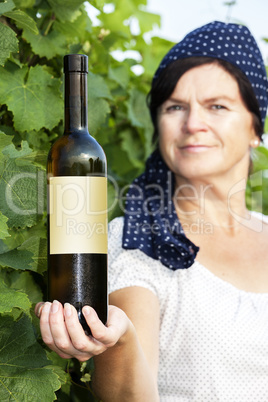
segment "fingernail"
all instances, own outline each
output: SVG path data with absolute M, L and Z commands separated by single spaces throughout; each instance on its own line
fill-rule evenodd
M 64 310 L 65 316 L 70 317 L 72 314 L 72 309 L 70 304 L 69 303 L 65 303 L 64 306 Z
M 54 313 L 56 313 L 58 311 L 59 307 L 59 302 L 56 300 L 54 300 L 52 304 L 52 308 L 51 312 Z
M 88 316 L 90 313 L 90 308 L 87 306 L 86 305 L 83 309 L 83 314 Z
M 42 310 L 47 313 L 48 312 L 49 312 L 51 307 L 51 303 L 50 302 L 46 302 L 43 306 L 43 309 Z
M 45 303 L 41 304 L 40 305 L 37 310 L 36 313 L 35 313 L 38 318 L 40 318 L 41 312 L 43 310 L 44 304 Z

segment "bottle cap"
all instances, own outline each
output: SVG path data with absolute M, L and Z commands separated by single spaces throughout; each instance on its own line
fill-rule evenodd
M 64 56 L 64 73 L 69 72 L 77 72 L 88 73 L 88 58 L 86 55 L 80 54 L 70 54 Z

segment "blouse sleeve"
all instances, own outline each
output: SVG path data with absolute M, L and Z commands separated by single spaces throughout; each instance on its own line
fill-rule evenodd
M 160 298 L 165 290 L 163 286 L 164 281 L 163 276 L 167 270 L 160 262 L 149 257 L 141 251 L 137 249 L 133 250 L 127 250 L 122 248 L 122 237 L 124 221 L 124 217 L 119 217 L 110 222 L 109 227 L 108 250 L 109 248 L 108 259 L 108 271 L 109 294 L 120 289 L 133 286 L 139 286 L 150 290 Z

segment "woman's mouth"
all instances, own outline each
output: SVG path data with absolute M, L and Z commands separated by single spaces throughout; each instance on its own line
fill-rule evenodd
M 198 153 L 205 152 L 209 150 L 214 147 L 212 145 L 198 144 L 190 144 L 180 147 L 181 150 L 184 151 L 191 153 Z

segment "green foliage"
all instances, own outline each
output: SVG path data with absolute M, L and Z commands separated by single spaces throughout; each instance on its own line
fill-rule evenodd
M 250 172 L 249 179 L 247 185 L 247 190 L 246 194 L 247 204 L 250 209 L 256 211 L 263 213 L 268 216 L 268 151 L 266 147 L 260 145 L 252 154 L 253 168 L 251 174 Z
M 10 28 L 9 27 L 2 24 L 0 24 L 0 35 L 1 39 L 0 46 L 0 65 L 4 65 L 5 60 L 8 58 L 11 52 L 16 52 L 18 49 L 18 43 L 15 32 Z
M 63 79 L 62 60 L 65 53 L 83 53 L 89 56 L 88 91 L 89 115 L 89 130 L 102 145 L 108 158 L 110 219 L 123 212 L 117 200 L 119 191 L 143 170 L 145 161 L 152 150 L 151 142 L 152 130 L 146 99 L 152 75 L 161 59 L 173 43 L 154 36 L 149 47 L 143 35 L 160 23 L 160 17 L 146 11 L 147 0 L 90 0 L 90 4 L 98 10 L 99 25 L 93 26 L 83 0 L 0 0 L 0 268 L 0 401 L 50 402 L 54 400 L 73 401 L 94 400 L 89 385 L 92 369 L 91 362 L 81 365 L 76 361 L 66 361 L 42 347 L 37 318 L 33 315 L 33 306 L 39 301 L 46 298 L 46 177 L 45 170 L 47 153 L 52 143 L 63 132 Z M 260 148 L 256 159 L 255 173 L 265 170 L 268 164 L 268 154 L 266 148 Z M 257 176 L 253 176 L 248 189 L 248 201 L 252 200 L 251 194 L 266 184 L 267 178 L 263 175 L 262 184 Z M 123 52 L 132 51 L 139 61 L 128 56 L 119 62 L 114 55 L 115 51 Z M 140 75 L 133 73 L 137 64 L 145 71 Z M 140 32 L 134 34 L 131 28 L 133 23 L 138 24 Z M 111 13 L 104 12 L 106 4 L 115 6 Z M 265 189 L 265 210 L 268 214 L 268 195 Z
M 17 131 L 22 132 L 29 130 L 40 130 L 43 126 L 50 130 L 54 128 L 61 120 L 62 112 L 62 102 L 59 102 L 60 94 L 59 88 L 61 83 L 59 79 L 54 79 L 44 66 L 37 65 L 33 67 L 24 67 L 12 66 L 8 72 L 5 68 L 1 68 L 0 72 L 1 78 L 0 103 L 6 104 L 9 110 L 13 113 L 14 127 Z
M 51 365 L 42 347 L 37 343 L 33 328 L 30 319 L 24 315 L 15 322 L 12 317 L 6 316 L 1 317 L 0 328 L 1 356 L 0 373 L 1 382 L 0 389 L 0 395 L 1 401 L 8 401 L 12 400 L 17 401 L 51 401 L 55 399 L 55 392 L 61 385 L 60 379 L 57 373 Z M 64 374 L 62 379 L 65 380 Z
M 0 276 L 0 401 L 48 402 L 53 400 L 70 401 L 94 400 L 89 386 L 92 369 L 91 362 L 81 365 L 76 361 L 66 361 L 41 346 L 38 321 L 33 312 L 34 304 L 46 297 L 46 175 L 45 170 L 47 154 L 52 143 L 63 131 L 63 55 L 70 53 L 83 53 L 89 56 L 88 94 L 89 130 L 103 146 L 107 155 L 109 170 L 109 192 L 110 218 L 122 213 L 117 202 L 118 190 L 140 173 L 151 150 L 152 127 L 146 105 L 146 95 L 149 89 L 152 70 L 172 43 L 159 38 L 153 38 L 154 48 L 148 47 L 142 35 L 160 23 L 160 17 L 146 11 L 146 0 L 93 0 L 89 3 L 98 10 L 99 26 L 93 26 L 83 0 L 0 0 L 0 263 L 1 267 Z M 113 55 L 114 51 L 126 52 L 131 50 L 139 55 L 139 64 L 134 58 L 124 57 L 124 61 L 118 61 Z M 136 63 L 144 67 L 144 73 L 139 76 L 132 71 Z M 131 27 L 133 21 L 138 22 L 140 34 L 132 34 Z M 114 10 L 108 14 L 102 10 L 106 4 L 114 3 Z

